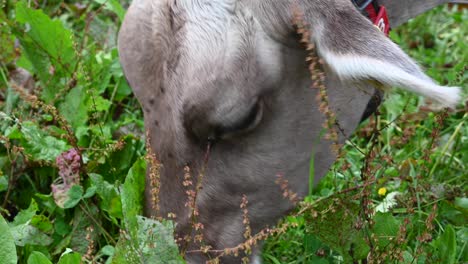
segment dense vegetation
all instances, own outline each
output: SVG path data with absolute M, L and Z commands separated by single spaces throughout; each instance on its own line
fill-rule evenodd
M 184 263 L 172 236 L 173 222 L 140 217 L 146 167 L 153 159 L 146 154 L 142 113 L 122 73 L 116 48 L 116 35 L 129 1 L 105 0 L 81 1 L 23 1 L 8 0 L 0 2 L 0 164 L 0 263 Z M 268 236 L 263 257 L 267 263 L 468 263 L 468 202 L 467 195 L 468 161 L 468 125 L 467 105 L 461 105 L 454 111 L 430 111 L 422 98 L 399 92 L 389 95 L 379 113 L 362 124 L 355 137 L 346 144 L 338 162 L 291 216 L 285 218 Z M 391 37 L 422 65 L 433 78 L 444 84 L 464 87 L 466 96 L 468 49 L 468 11 L 442 7 L 419 17 L 392 32 Z M 286 184 L 280 183 L 286 198 L 295 199 Z

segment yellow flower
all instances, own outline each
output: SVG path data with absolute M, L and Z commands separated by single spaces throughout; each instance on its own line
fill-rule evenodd
M 387 188 L 383 187 L 382 187 L 378 189 L 378 195 L 381 196 L 385 196 L 387 192 Z

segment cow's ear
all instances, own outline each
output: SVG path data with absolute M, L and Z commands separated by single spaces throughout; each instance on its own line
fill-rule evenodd
M 127 12 L 119 32 L 118 41 L 118 47 L 120 59 L 125 75 L 135 94 L 144 107 L 146 102 L 157 94 L 160 88 L 164 73 L 163 74 L 164 61 L 166 61 L 169 48 L 168 40 L 171 36 L 169 7 L 165 1 L 138 0 L 133 2 Z
M 330 69 L 336 73 L 340 79 L 345 80 L 378 82 L 385 87 L 397 86 L 428 97 L 448 107 L 453 107 L 460 101 L 460 89 L 456 87 L 445 87 L 437 84 L 421 71 L 414 61 L 409 58 L 405 53 L 366 18 L 357 11 L 350 1 L 333 0 L 325 1 L 307 1 L 297 1 L 300 12 L 296 14 L 302 17 L 306 24 L 310 25 L 312 40 L 317 46 L 319 54 L 324 60 Z

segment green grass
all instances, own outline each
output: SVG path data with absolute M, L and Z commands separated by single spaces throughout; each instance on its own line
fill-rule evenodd
M 182 263 L 172 236 L 173 224 L 169 221 L 159 222 L 140 216 L 146 164 L 142 114 L 120 68 L 115 38 L 127 1 L 22 1 L 7 0 L 0 4 L 0 137 L 0 256 L 2 263 L 80 263 L 81 258 L 86 263 L 141 263 L 142 259 L 150 263 Z M 265 263 L 366 263 L 362 260 L 370 257 L 369 263 L 462 263 L 468 261 L 468 204 L 466 183 L 468 176 L 468 117 L 464 106 L 437 121 L 444 112 L 427 112 L 418 108 L 425 103 L 422 98 L 399 91 L 387 96 L 378 116 L 364 122 L 344 148 L 344 155 L 292 215 L 281 221 L 289 227 L 287 231 L 269 238 L 265 244 L 263 256 Z M 429 75 L 442 84 L 463 87 L 465 98 L 467 94 L 468 28 L 468 12 L 438 8 L 394 30 L 390 36 L 424 67 Z M 18 66 L 26 69 L 31 75 L 23 75 L 28 82 L 18 80 L 14 75 Z M 372 213 L 375 206 L 388 207 L 385 198 L 396 204 L 384 213 Z M 56 161 L 57 155 L 65 159 L 80 157 L 63 165 Z M 362 173 L 365 164 L 371 173 Z M 74 182 L 74 186 L 66 184 L 62 180 Z

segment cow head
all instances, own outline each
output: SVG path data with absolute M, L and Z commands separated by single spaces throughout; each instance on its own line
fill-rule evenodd
M 331 142 L 320 138 L 324 118 L 315 100 L 317 90 L 313 88 L 306 59 L 307 53 L 299 43 L 299 37 L 293 24 L 294 9 L 302 11 L 301 16 L 312 34 L 309 41 L 316 46 L 318 54 L 323 60 L 330 107 L 336 113 L 340 142 L 344 141 L 358 125 L 370 99 L 378 87 L 398 86 L 432 98 L 446 106 L 452 106 L 458 101 L 459 89 L 439 86 L 423 73 L 416 64 L 369 21 L 347 0 L 256 0 L 252 1 L 234 0 L 135 0 L 129 10 L 119 35 L 119 50 L 125 74 L 144 110 L 145 124 L 151 139 L 151 147 L 162 162 L 160 200 L 161 216 L 175 213 L 179 237 L 193 233 L 191 211 L 187 206 L 187 190 L 194 187 L 183 183 L 189 178 L 194 182 L 202 172 L 202 188 L 197 194 L 196 205 L 199 212 L 198 221 L 204 225 L 204 242 L 217 249 L 235 246 L 243 241 L 243 217 L 239 207 L 243 194 L 249 199 L 249 217 L 253 232 L 275 222 L 294 206 L 283 198 L 275 181 L 277 175 L 281 174 L 288 180 L 291 189 L 301 195 L 307 194 L 310 154 L 314 152 L 316 181 L 324 176 L 336 157 L 330 148 Z M 191 263 L 203 263 L 206 257 L 198 254 L 189 254 L 186 259 Z M 147 214 L 153 214 L 149 188 L 147 188 Z M 225 258 L 222 263 L 239 263 L 239 259 Z

